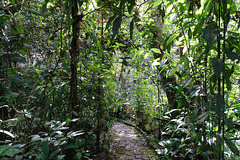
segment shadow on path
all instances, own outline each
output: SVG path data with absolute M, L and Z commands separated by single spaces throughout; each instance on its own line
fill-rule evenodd
M 139 133 L 137 131 L 134 127 L 130 126 L 124 124 L 119 122 L 115 122 L 113 125 L 112 129 L 110 130 L 110 134 L 112 138 L 110 148 L 110 159 L 117 160 L 119 159 L 124 160 L 134 160 L 138 159 L 145 160 L 156 160 L 157 158 L 156 153 L 151 149 L 147 146 L 147 143 L 143 136 Z

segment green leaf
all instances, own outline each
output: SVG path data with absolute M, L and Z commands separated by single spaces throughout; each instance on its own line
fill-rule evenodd
M 232 84 L 231 79 L 230 79 L 232 74 L 232 70 L 230 68 L 226 67 L 224 71 L 224 78 L 226 82 L 227 88 L 229 91 L 232 89 Z
M 178 38 L 179 34 L 180 33 L 175 33 L 173 34 L 169 37 L 167 41 L 167 45 L 169 45 L 172 41 L 176 39 L 177 36 Z
M 181 97 L 181 98 L 178 102 L 178 108 L 183 106 L 187 107 L 189 105 L 185 97 Z
M 5 152 L 9 149 L 9 146 L 7 145 L 2 145 L 4 146 L 0 146 L 0 154 L 1 156 L 5 156 Z
M 216 113 L 216 114 L 218 118 L 222 118 L 222 117 L 224 114 L 223 109 L 224 111 L 225 103 L 224 102 L 221 94 L 217 94 L 215 97 L 215 104 L 213 108 Z
M 0 23 L 2 23 L 8 20 L 10 20 L 10 16 L 6 15 L 1 15 L 0 18 Z
M 167 60 L 168 59 L 164 59 L 160 61 L 160 67 L 161 67 L 166 64 Z M 160 59 L 160 58 L 159 57 L 159 59 Z
M 184 81 L 183 80 L 182 87 L 185 88 L 192 82 L 192 78 L 188 79 Z
M 160 50 L 156 48 L 152 48 L 151 50 L 156 53 L 162 54 L 161 53 L 161 51 Z
M 47 5 L 49 1 L 50 0 L 45 0 L 42 4 L 42 12 L 45 12 L 46 10 Z
M 102 46 L 99 40 L 97 43 L 98 48 L 102 54 L 104 54 Z
M 26 63 L 26 61 L 25 57 L 19 56 L 17 57 L 13 57 L 12 60 L 13 61 L 21 63 Z
M 21 54 L 19 55 L 25 55 L 26 54 L 26 50 L 24 48 L 21 48 L 21 50 L 20 48 L 18 52 Z M 25 62 L 23 63 L 26 63 L 26 59 Z M 24 57 L 24 59 L 25 59 L 25 58 Z
M 199 109 L 197 109 L 199 108 L 195 109 L 192 111 L 191 120 L 193 122 L 195 122 L 197 114 L 198 114 Z
M 66 155 L 58 155 L 56 160 L 62 160 L 65 156 Z
M 39 135 L 32 135 L 31 138 L 32 136 L 31 141 L 32 142 L 41 140 L 41 139 Z
M 85 134 L 84 133 L 82 130 L 78 130 L 80 131 L 70 132 L 67 134 L 67 137 L 71 138 L 81 135 Z
M 76 156 L 78 158 L 76 159 L 81 159 L 82 157 L 82 152 L 78 152 Z
M 204 5 L 204 12 L 203 14 L 204 16 L 208 15 L 212 7 L 213 1 L 214 0 L 205 0 Z
M 157 60 L 156 58 L 152 64 L 152 66 L 155 66 L 160 65 L 160 61 L 159 63 L 160 58 L 157 58 Z
M 193 32 L 193 36 L 196 36 L 197 33 L 200 33 L 200 31 L 203 27 L 203 26 L 205 19 L 206 18 L 200 18 L 200 19 Z
M 227 0 L 222 0 L 222 6 L 221 4 L 222 11 L 221 15 L 223 20 L 225 21 L 226 27 L 228 25 L 230 18 L 230 9 L 228 9 L 228 4 Z M 231 9 L 232 11 L 232 8 Z
M 49 159 L 50 160 L 56 156 L 59 152 L 61 149 L 59 149 L 54 151 L 50 154 Z
M 17 25 L 16 28 L 16 30 L 19 32 L 17 33 L 22 33 L 23 31 L 22 27 Z
M 10 75 L 9 78 L 12 82 L 16 83 L 20 81 L 20 76 L 17 74 L 13 74 L 15 75 Z
M 41 149 L 42 147 L 43 154 L 46 160 L 48 158 L 49 154 L 49 148 L 48 144 L 44 141 L 42 143 Z
M 189 96 L 189 98 L 192 98 L 198 96 L 201 89 L 201 87 L 199 86 L 194 86 L 194 87 Z
M 114 20 L 112 29 L 113 35 L 112 39 L 114 39 L 115 35 L 119 32 L 118 31 L 120 28 L 122 20 L 122 15 L 120 15 Z
M 86 139 L 82 139 L 79 143 L 79 146 L 81 146 L 85 144 L 86 143 Z
M 42 16 L 42 13 L 33 9 L 26 9 L 31 12 L 32 12 L 33 15 L 37 16 L 41 15 L 39 16 Z
M 94 40 L 95 45 L 97 45 L 98 39 L 95 34 L 96 33 L 92 32 L 93 38 L 93 42 Z
M 120 46 L 124 47 L 127 46 L 121 43 L 115 42 L 117 43 L 115 43 L 117 47 L 121 47 Z M 123 58 L 127 59 L 124 57 L 120 59 L 125 59 Z
M 27 49 L 32 49 L 34 47 L 30 44 L 26 43 L 24 43 L 24 47 L 29 48 Z
M 214 37 L 211 36 L 212 29 L 212 25 L 208 25 L 205 29 L 203 33 L 203 35 L 207 42 L 208 46 L 214 45 L 211 43 L 214 41 Z
M 204 122 L 207 117 L 210 113 L 213 113 L 213 111 L 208 111 L 203 113 L 197 118 L 199 119 L 198 122 L 200 124 Z
M 186 21 L 185 23 L 184 21 L 183 28 L 189 28 L 189 29 L 194 26 L 194 23 L 190 21 Z
M 233 61 L 238 60 L 240 60 L 240 58 L 239 54 L 233 52 L 229 49 L 225 48 L 227 49 L 224 49 L 224 53 L 226 53 L 227 57 Z
M 168 77 L 172 77 L 176 72 L 178 68 L 178 66 L 176 66 L 173 68 L 172 69 L 169 75 L 168 76 Z
M 115 19 L 118 14 L 113 15 L 115 16 L 110 17 L 107 23 L 105 30 L 107 30 L 110 25 L 114 19 Z
M 208 156 L 213 154 L 214 152 L 209 150 L 205 152 L 204 155 L 204 160 L 206 157 L 206 160 Z
M 1 133 L 5 134 L 13 138 L 15 137 L 11 132 L 4 130 L 0 130 L 0 134 Z
M 179 85 L 178 88 L 178 93 L 181 94 L 183 87 Z
M 134 23 L 132 22 L 134 22 L 132 18 L 132 21 L 130 23 L 130 39 L 132 40 L 133 35 L 133 31 Z
M 11 3 L 14 5 L 16 5 L 15 0 L 11 0 Z
M 221 59 L 216 60 L 213 64 L 214 74 L 218 80 L 218 78 L 219 78 L 223 70 L 223 63 Z
M 217 134 L 216 139 L 217 137 L 216 142 L 216 148 L 218 152 L 221 152 L 223 148 L 224 142 L 224 140 L 220 134 Z
M 2 145 L 1 147 L 0 145 L 0 157 L 2 157 L 7 156 L 12 158 L 17 154 L 23 152 L 19 149 L 23 146 L 21 145 L 22 146 L 17 145 L 11 146 L 6 145 Z
M 215 95 L 217 96 L 216 99 L 217 97 L 216 101 L 217 100 L 216 102 L 218 110 L 220 109 L 221 111 L 225 110 L 225 103 L 222 95 L 220 94 Z
M 71 119 L 67 119 L 65 122 L 68 124 L 73 121 Z
M 238 156 L 239 156 L 239 150 L 235 144 L 230 140 L 226 137 L 224 137 L 224 139 L 227 145 L 232 152 Z
M 11 92 L 10 95 L 11 98 L 17 98 L 19 95 L 19 93 L 13 92 Z
M 234 127 L 234 125 L 232 119 L 228 118 L 225 118 L 225 123 L 228 128 L 229 129 L 233 129 Z
M 71 149 L 75 149 L 77 146 L 74 144 L 72 143 L 70 144 L 64 148 L 64 150 Z
M 159 6 L 163 1 L 164 0 L 157 0 L 153 5 L 154 6 L 151 8 L 155 8 Z
M 15 74 L 17 70 L 17 68 L 12 68 L 14 69 L 8 68 L 7 70 L 9 74 L 10 75 Z
M 181 13 L 184 13 L 187 9 L 188 11 L 189 6 L 191 2 L 192 1 L 187 1 L 183 3 L 179 2 L 178 5 L 180 14 Z

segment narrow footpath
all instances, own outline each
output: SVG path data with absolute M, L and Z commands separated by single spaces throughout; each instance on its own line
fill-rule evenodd
M 117 160 L 156 160 L 157 158 L 155 151 L 151 149 L 147 146 L 147 143 L 143 136 L 139 133 L 137 131 L 134 127 L 130 126 L 124 124 L 119 122 L 115 122 L 110 132 L 111 136 L 111 138 L 110 159 Z

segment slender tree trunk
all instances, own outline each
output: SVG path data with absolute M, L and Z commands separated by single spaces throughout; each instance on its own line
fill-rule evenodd
M 77 90 L 77 66 L 79 51 L 79 46 L 78 42 L 79 34 L 79 23 L 81 20 L 81 16 L 79 16 L 78 11 L 79 13 L 78 4 L 78 0 L 72 0 L 71 5 L 72 23 L 72 38 L 70 51 L 71 61 L 71 70 L 70 89 L 70 102 L 71 108 L 72 118 L 76 117 L 77 115 L 74 114 L 75 107 L 78 103 L 77 98 L 78 97 Z M 69 148 L 66 152 L 66 159 L 73 159 L 73 158 L 75 155 L 74 151 L 70 149 Z M 72 139 L 69 139 L 69 144 L 74 143 L 76 142 Z M 71 127 L 73 127 L 72 125 Z
M 72 12 L 72 17 L 73 21 L 72 26 L 72 38 L 70 54 L 71 56 L 71 72 L 70 89 L 70 103 L 72 111 L 74 110 L 74 108 L 77 104 L 77 68 L 77 64 L 79 52 L 78 40 L 79 34 L 79 23 L 80 21 L 78 13 L 78 5 L 77 0 L 73 0 L 72 3 L 72 8 L 71 6 Z M 72 114 L 72 118 L 73 117 L 76 115 Z

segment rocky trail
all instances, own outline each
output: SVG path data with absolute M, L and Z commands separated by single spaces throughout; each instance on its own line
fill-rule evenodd
M 115 122 L 111 130 L 110 131 L 111 140 L 110 149 L 110 154 L 109 159 L 118 160 L 146 160 L 153 160 L 158 159 L 156 153 L 152 149 L 147 146 L 147 143 L 144 137 L 133 127 L 119 122 Z

